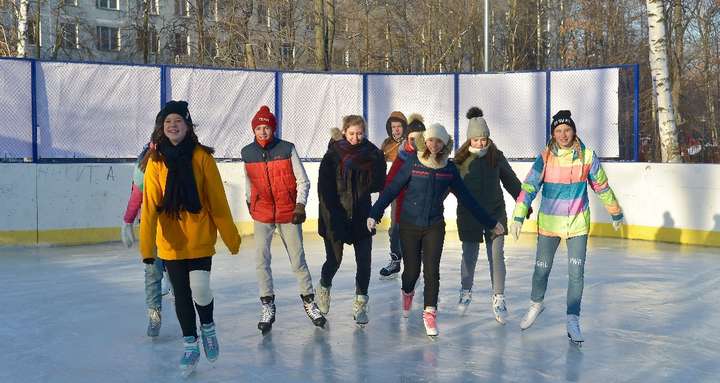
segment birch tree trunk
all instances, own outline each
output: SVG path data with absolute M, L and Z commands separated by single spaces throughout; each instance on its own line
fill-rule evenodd
M 674 112 L 672 102 L 667 52 L 667 41 L 662 0 L 647 0 L 649 39 L 649 54 L 651 73 L 656 85 L 656 91 L 655 95 L 657 99 L 659 132 L 661 143 L 662 162 L 682 162 L 679 151 L 677 129 L 675 123 Z
M 28 25 L 28 19 L 27 15 L 28 11 L 28 0 L 18 0 L 18 15 L 17 20 L 18 25 L 17 30 L 17 57 L 27 57 L 26 46 L 27 38 L 26 33 Z

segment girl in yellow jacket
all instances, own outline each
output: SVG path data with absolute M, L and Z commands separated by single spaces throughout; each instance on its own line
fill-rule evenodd
M 218 231 L 232 254 L 237 254 L 241 240 L 231 214 L 218 169 L 212 156 L 213 148 L 199 144 L 186 101 L 170 101 L 162 109 L 151 138 L 155 148 L 148 151 L 145 160 L 147 164 L 145 173 L 140 231 L 140 246 L 143 262 L 152 264 L 154 260 L 153 253 L 157 246 L 157 256 L 164 261 L 174 290 L 176 313 L 182 329 L 184 340 L 184 353 L 180 363 L 181 373 L 186 376 L 193 372 L 200 356 L 196 326 L 196 309 L 200 320 L 203 347 L 208 361 L 213 362 L 218 358 L 219 350 L 213 318 L 213 298 L 210 286 L 210 272 Z

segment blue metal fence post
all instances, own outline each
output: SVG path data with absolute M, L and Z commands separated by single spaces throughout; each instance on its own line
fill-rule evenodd
M 368 120 L 368 79 L 367 74 L 362 74 L 362 104 L 363 112 L 362 110 L 364 120 L 365 120 L 367 125 L 371 124 Z M 368 139 L 371 139 L 370 134 L 368 134 Z M 367 133 L 370 133 L 369 128 Z
M 161 65 L 160 68 L 160 108 L 162 109 L 166 103 L 167 101 L 167 69 L 166 65 Z
M 459 74 L 455 73 L 453 77 L 454 81 L 454 125 L 454 150 L 457 151 L 459 144 L 459 84 Z
M 546 100 L 545 104 L 546 112 L 546 127 L 545 125 L 546 133 L 546 138 L 545 142 L 547 143 L 551 138 L 552 134 L 550 127 L 551 121 L 551 70 L 546 70 Z
M 32 162 L 38 162 L 38 134 L 37 101 L 37 81 L 36 66 L 37 64 L 35 60 L 31 60 L 31 120 L 32 128 L 31 126 L 32 142 Z
M 275 108 L 276 124 L 277 128 L 276 130 L 276 134 L 278 138 L 282 138 L 282 77 L 282 73 L 276 70 L 275 74 L 275 82 L 274 80 L 275 88 L 275 92 L 274 96 Z
M 639 97 L 640 75 L 640 67 L 637 63 L 633 65 L 634 75 L 634 93 L 633 97 L 634 101 L 633 120 L 633 141 L 634 147 L 633 160 L 638 163 L 639 159 L 640 143 L 639 120 Z

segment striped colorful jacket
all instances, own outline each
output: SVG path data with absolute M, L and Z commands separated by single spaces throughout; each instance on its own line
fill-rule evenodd
M 590 225 L 590 215 L 587 185 L 588 183 L 603 203 L 613 220 L 620 220 L 624 217 L 621 208 L 608 182 L 607 176 L 593 150 L 585 147 L 579 139 L 573 149 L 563 149 L 551 144 L 537 157 L 522 186 L 522 190 L 517 199 L 513 215 L 515 221 L 521 222 L 525 219 L 528 209 L 538 192 L 542 187 L 542 198 L 538 216 L 538 231 L 541 235 L 566 238 L 588 234 Z

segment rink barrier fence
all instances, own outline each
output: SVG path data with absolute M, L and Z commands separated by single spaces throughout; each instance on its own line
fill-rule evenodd
M 42 164 L 0 163 L 0 192 L 4 199 L 0 207 L 0 246 L 37 246 L 85 244 L 118 241 L 121 221 L 129 196 L 132 165 L 107 163 L 83 164 Z M 618 233 L 611 228 L 609 216 L 595 195 L 590 190 L 591 236 L 615 237 L 720 247 L 720 203 L 715 192 L 720 189 L 720 166 L 708 164 L 674 164 L 604 163 L 604 167 L 625 214 L 627 225 Z M 221 163 L 217 164 L 223 179 L 231 210 L 242 235 L 251 235 L 253 226 L 244 201 L 244 164 L 235 162 Z M 305 167 L 311 182 L 311 188 L 306 209 L 308 218 L 303 227 L 305 232 L 312 233 L 317 231 L 318 202 L 316 189 L 319 162 L 305 162 Z M 452 195 L 445 202 L 445 214 L 448 232 L 456 229 L 455 216 L 456 200 Z M 515 161 L 510 164 L 521 179 L 526 175 L 532 163 Z M 530 233 L 535 231 L 535 222 L 529 219 L 524 226 L 524 231 Z M 506 193 L 505 202 L 508 215 L 512 210 L 514 202 Z M 540 197 L 536 199 L 532 208 L 538 211 Z M 379 223 L 381 228 L 387 228 L 387 217 Z

